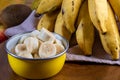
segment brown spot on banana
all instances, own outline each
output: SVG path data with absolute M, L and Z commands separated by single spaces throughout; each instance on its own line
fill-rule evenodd
M 72 1 L 72 13 L 74 10 L 74 1 Z
M 74 6 L 74 1 L 72 1 L 72 6 Z

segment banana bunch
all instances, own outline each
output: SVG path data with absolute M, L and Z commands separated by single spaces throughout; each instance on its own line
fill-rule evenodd
M 111 56 L 112 60 L 116 60 L 119 59 L 120 43 L 120 39 L 118 27 L 116 20 L 116 19 L 120 20 L 120 9 L 119 11 L 120 4 L 120 0 L 79 0 L 49 0 L 34 0 L 34 1 L 32 5 L 32 9 L 34 9 L 36 10 L 36 14 L 42 14 L 41 18 L 38 23 L 37 28 L 39 30 L 43 27 L 50 31 L 57 33 L 68 39 L 69 42 L 72 42 L 76 37 L 76 41 L 79 46 L 81 50 L 86 55 L 92 55 L 93 46 L 95 37 L 95 29 L 98 31 L 100 38 L 102 44 L 105 51 Z M 74 34 L 74 38 L 73 36 Z M 116 17 L 117 15 L 117 18 Z

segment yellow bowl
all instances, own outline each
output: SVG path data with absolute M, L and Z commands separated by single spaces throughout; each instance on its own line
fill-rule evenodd
M 10 65 L 14 72 L 20 76 L 25 77 L 23 78 L 34 79 L 43 79 L 51 77 L 57 74 L 62 68 L 64 64 L 66 57 L 66 53 L 65 53 L 67 50 L 69 46 L 68 41 L 66 39 L 59 35 L 55 33 L 53 33 L 56 38 L 62 41 L 65 47 L 65 50 L 63 52 L 52 57 L 41 59 L 34 59 L 24 58 L 16 55 L 11 52 L 11 50 L 17 43 L 20 38 L 24 35 L 29 35 L 29 33 L 24 33 L 26 34 L 19 34 L 12 37 L 7 41 L 6 46 L 6 50 L 8 54 L 8 60 Z

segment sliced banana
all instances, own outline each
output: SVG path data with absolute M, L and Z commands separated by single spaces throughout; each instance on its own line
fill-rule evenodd
M 64 51 L 64 46 L 60 44 L 54 44 L 56 48 L 56 54 L 60 53 Z
M 31 36 L 34 37 L 38 37 L 36 36 L 40 35 L 40 31 L 36 30 L 35 30 L 31 32 Z
M 63 45 L 62 41 L 55 38 L 55 36 L 50 32 L 44 28 L 42 28 L 41 31 L 35 30 L 32 32 L 27 36 L 26 35 L 21 37 L 21 38 L 16 46 L 15 45 L 14 51 L 11 52 L 14 52 L 19 56 L 27 58 L 45 58 L 53 56 L 64 51 L 65 47 Z
M 45 58 L 50 57 L 56 55 L 56 48 L 54 44 L 50 42 L 45 42 L 43 43 L 42 43 L 39 49 L 39 54 L 40 58 Z
M 32 54 L 27 50 L 27 48 L 25 44 L 17 44 L 15 47 L 15 53 L 19 56 L 27 58 L 33 58 Z
M 24 41 L 28 36 L 22 36 L 19 41 L 18 43 L 22 44 Z
M 27 50 L 27 48 L 25 44 L 17 44 L 15 47 L 15 53 L 17 54 L 21 53 L 25 53 Z
M 40 32 L 40 35 L 36 36 L 39 37 L 37 38 L 45 42 L 46 41 L 48 41 L 52 43 L 55 41 L 55 38 L 53 34 L 44 28 L 42 28 Z
M 54 45 L 56 46 L 56 54 L 63 52 L 64 50 L 65 49 L 61 40 L 56 39 L 56 41 Z
M 43 42 L 42 40 L 39 40 L 39 48 Z
M 22 53 L 16 54 L 19 56 L 27 58 L 33 58 L 32 54 L 27 51 Z
M 27 49 L 30 53 L 33 53 L 37 51 L 39 47 L 39 40 L 37 38 L 33 37 L 29 37 L 24 40 L 24 44 L 26 45 Z
M 55 42 L 57 44 L 59 44 L 63 46 L 64 48 L 62 41 L 58 39 L 56 39 Z

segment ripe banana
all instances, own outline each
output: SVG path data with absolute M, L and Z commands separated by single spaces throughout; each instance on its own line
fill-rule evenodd
M 118 18 L 120 22 L 120 8 L 119 10 L 120 6 L 120 0 L 108 0 L 113 9 L 115 13 L 118 17 Z
M 50 57 L 56 55 L 56 48 L 54 44 L 49 42 L 45 42 L 43 43 L 42 43 L 39 49 L 39 54 L 40 58 L 45 58 Z
M 40 31 L 40 34 L 36 37 L 39 39 L 43 41 L 43 42 L 48 41 L 52 43 L 56 42 L 55 41 L 55 38 L 53 34 L 44 28 L 43 27 Z
M 61 10 L 57 17 L 55 24 L 54 32 L 59 34 L 64 37 L 68 40 L 70 40 L 72 34 L 66 29 L 62 16 L 62 13 Z
M 86 1 L 85 0 L 81 6 L 78 18 L 77 23 L 79 23 L 76 33 L 76 39 L 78 43 L 78 44 L 83 52 L 84 52 L 85 55 L 91 55 L 92 53 L 92 48 L 94 40 L 94 27 L 90 18 L 88 10 L 88 5 L 86 4 L 88 4 L 87 0 Z
M 24 44 L 26 45 L 27 49 L 30 53 L 34 53 L 38 50 L 39 46 L 39 42 L 37 38 L 33 37 L 29 37 L 25 39 L 23 43 Z
M 93 23 L 98 31 L 104 34 L 105 33 L 107 32 L 106 26 L 106 22 L 108 19 L 108 13 L 107 0 L 88 0 L 88 5 L 90 17 Z
M 50 31 L 54 31 L 55 22 L 58 14 L 59 12 L 59 10 L 55 10 L 57 11 L 52 11 L 54 12 L 44 14 L 39 21 L 37 26 L 37 30 L 39 30 L 43 27 Z
M 62 7 L 61 6 L 62 12 L 63 20 L 65 23 L 65 25 L 69 32 L 70 31 L 71 33 L 75 32 L 75 26 L 74 26 L 76 18 L 78 14 L 79 8 L 82 2 L 82 0 L 63 0 Z
M 35 8 L 35 11 L 38 7 L 41 1 L 42 0 L 34 0 L 32 3 L 31 7 L 33 11 Z
M 42 14 L 48 12 L 54 11 L 55 10 L 61 6 L 63 0 L 41 0 L 39 5 L 36 11 L 37 14 Z
M 107 27 L 107 33 L 103 35 L 104 34 L 99 33 L 103 47 L 106 52 L 110 54 L 113 60 L 119 59 L 119 49 L 120 51 L 119 44 L 119 34 L 117 26 L 115 19 L 114 14 L 109 4 L 107 2 L 108 7 L 108 11 L 109 15 L 108 13 L 108 19 L 106 23 Z

